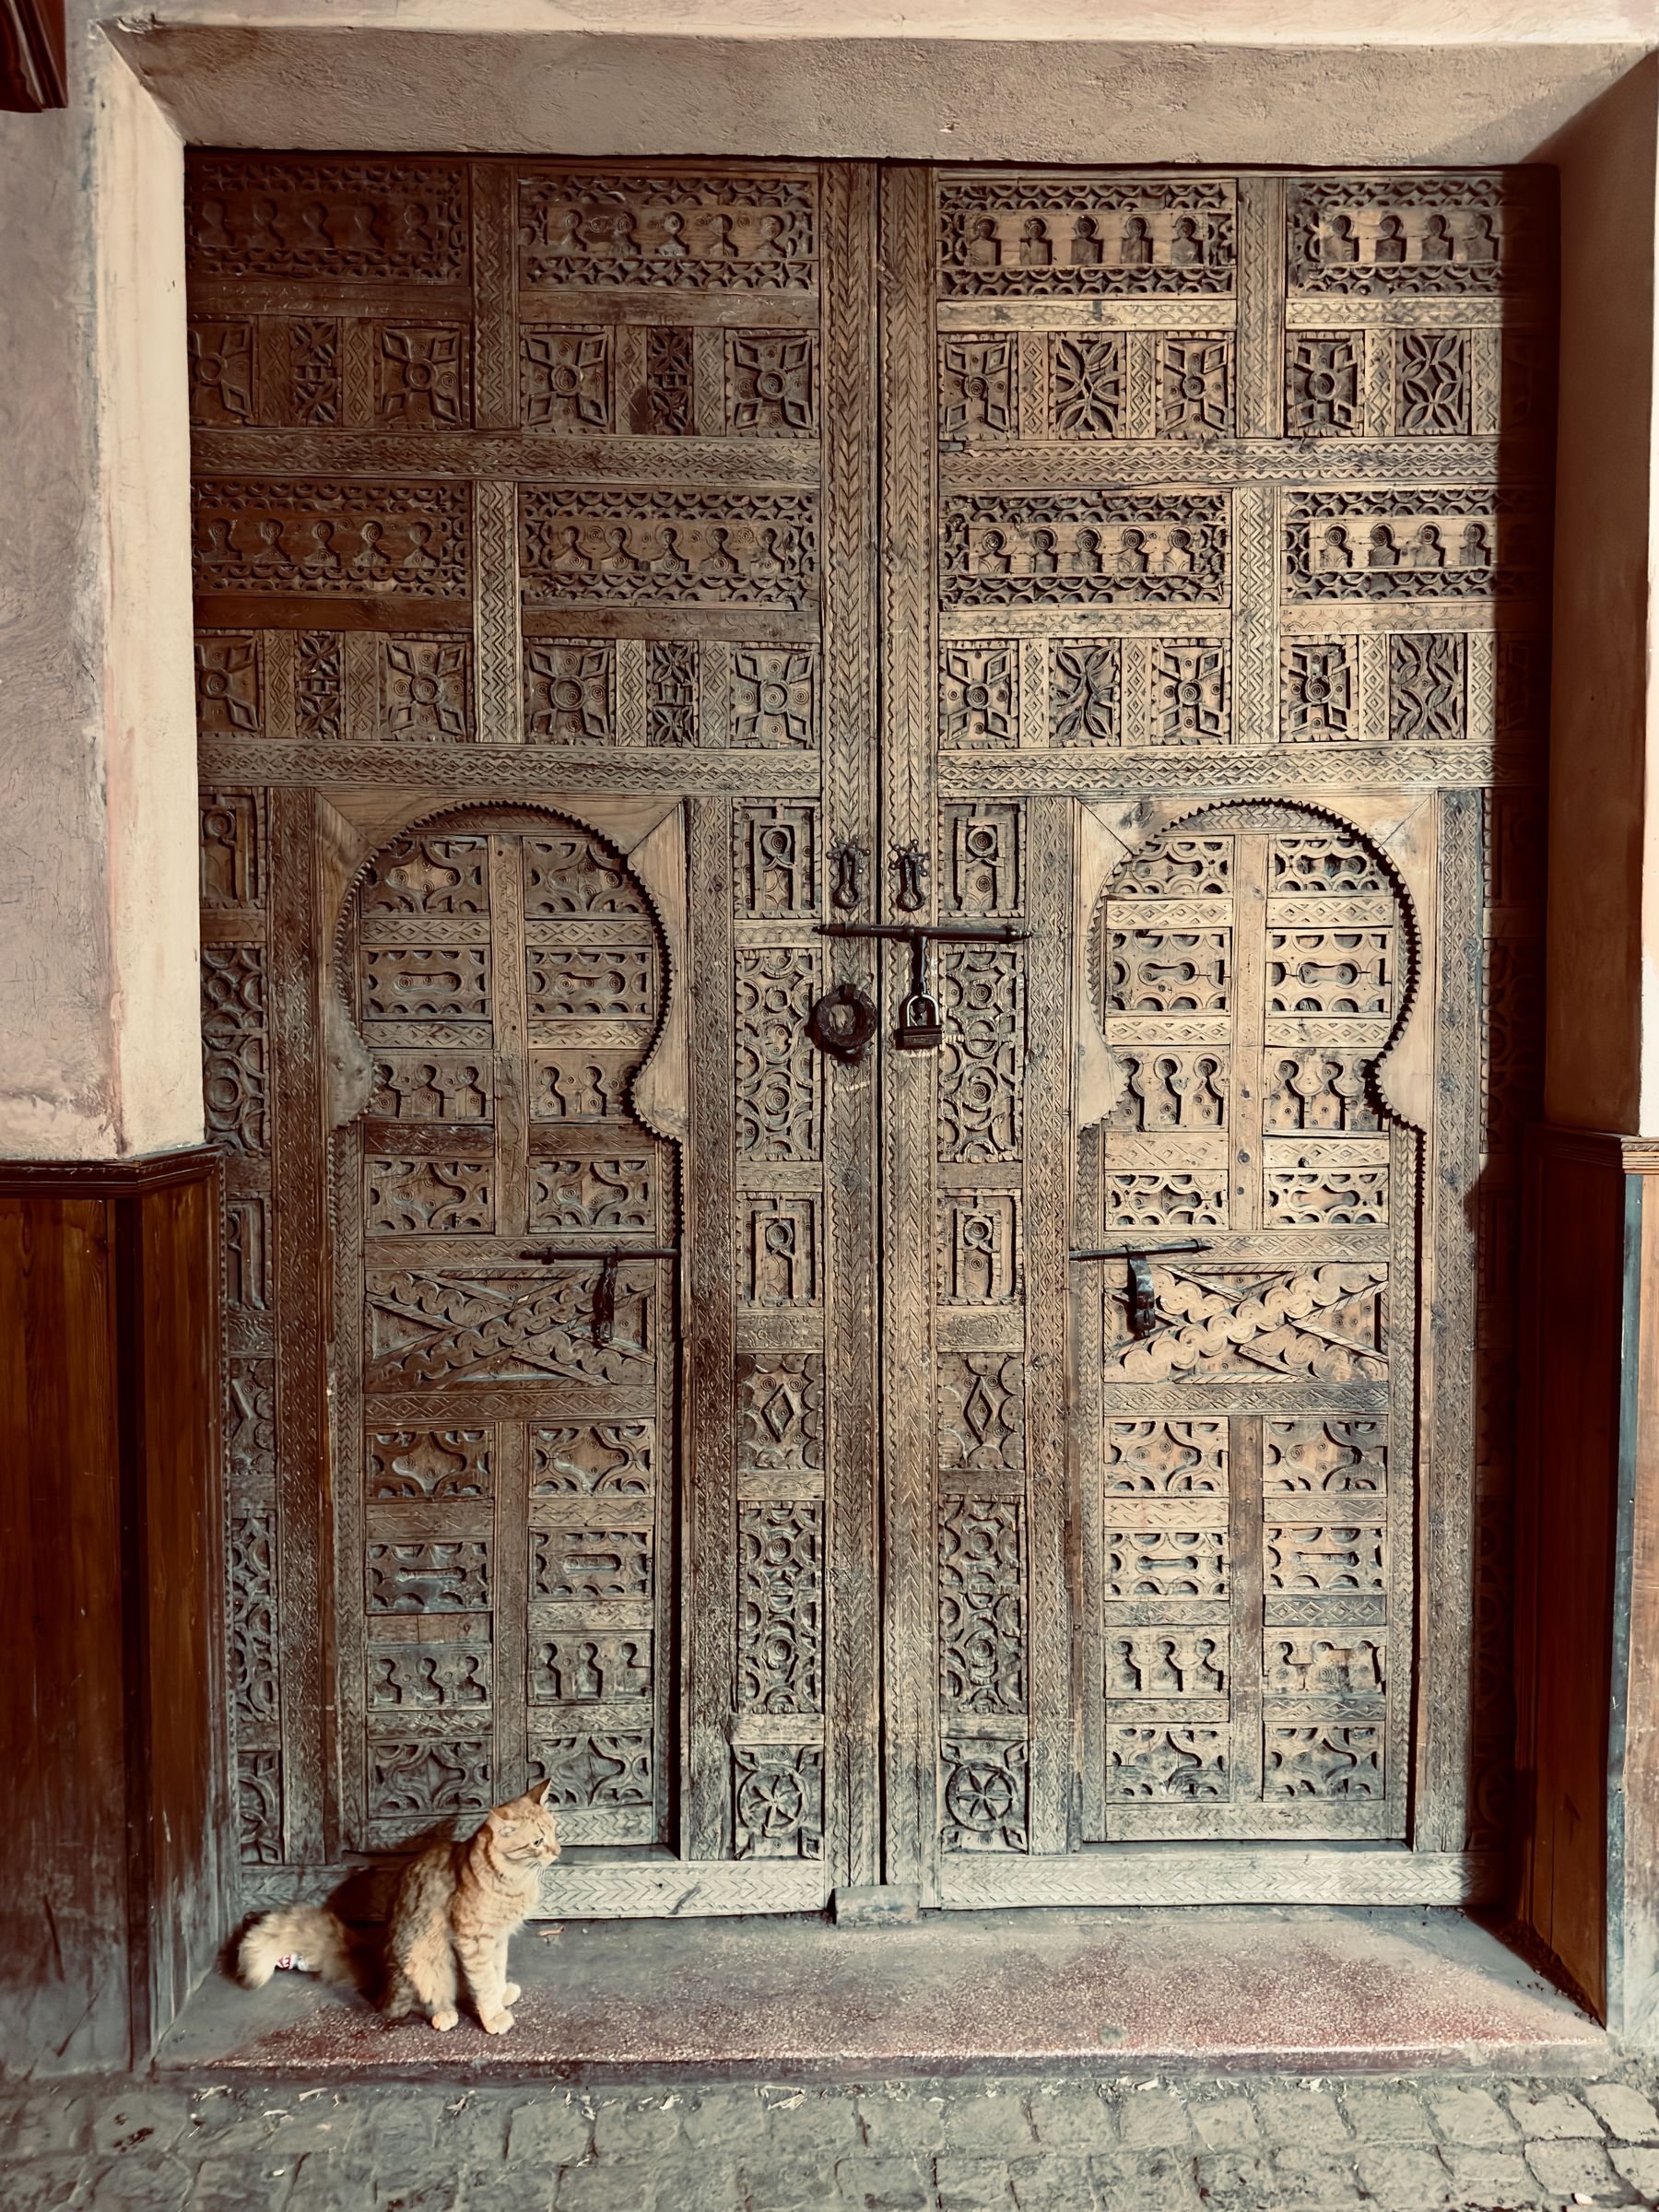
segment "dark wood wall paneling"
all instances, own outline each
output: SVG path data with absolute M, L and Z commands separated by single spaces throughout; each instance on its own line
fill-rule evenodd
M 224 1730 L 218 1359 L 220 1169 L 216 1152 L 195 1149 L 128 1163 L 0 1165 L 0 1542 L 14 1576 L 0 1690 L 7 1803 L 0 1831 L 0 2068 L 7 2072 L 142 2062 L 210 1961 L 228 1924 L 222 1841 L 230 1831 Z
M 65 27 L 64 0 L 0 0 L 0 112 L 38 112 L 67 105 Z
M 1641 1656 L 1659 1648 L 1659 1585 L 1653 1571 L 1655 1442 L 1659 1429 L 1659 1197 L 1648 1182 L 1659 1170 L 1659 1143 L 1548 1126 L 1529 1133 L 1524 1233 L 1523 1386 L 1517 1539 L 1518 1917 L 1607 2023 L 1625 2035 L 1650 2033 L 1659 1989 L 1653 1912 L 1659 1834 L 1652 1687 Z

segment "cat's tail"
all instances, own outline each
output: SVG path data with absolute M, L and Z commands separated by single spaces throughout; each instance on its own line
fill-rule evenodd
M 327 1908 L 300 1906 L 262 1914 L 251 1923 L 238 1948 L 239 1979 L 247 1988 L 262 1988 L 280 1966 L 312 1972 L 326 1983 L 349 1983 L 355 1980 L 349 1935 L 344 1923 Z

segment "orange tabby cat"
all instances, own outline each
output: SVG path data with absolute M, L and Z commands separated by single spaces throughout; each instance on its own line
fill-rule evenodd
M 514 2025 L 511 2007 L 522 1992 L 506 1978 L 509 1942 L 537 1900 L 541 1870 L 559 1855 L 554 1818 L 546 1803 L 549 1783 L 490 1811 L 470 1841 L 435 1843 L 411 1860 L 400 1875 L 385 1935 L 382 2010 L 393 2018 L 421 2009 L 439 2031 L 457 2025 L 458 1967 L 473 1997 L 481 2024 L 489 2034 L 504 2033 Z M 355 1981 L 350 1938 L 344 1924 L 327 1908 L 300 1907 L 262 1915 L 250 1925 L 238 1952 L 241 1978 L 249 1988 L 265 1985 L 279 1963 L 294 1963 L 329 1982 Z

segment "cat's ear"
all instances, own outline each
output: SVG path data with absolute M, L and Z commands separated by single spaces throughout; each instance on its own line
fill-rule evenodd
M 546 1809 L 551 1788 L 550 1775 L 538 1788 L 535 1788 L 529 1793 L 535 1805 L 540 1809 Z

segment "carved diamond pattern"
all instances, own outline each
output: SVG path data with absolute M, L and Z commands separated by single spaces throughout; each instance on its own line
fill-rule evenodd
M 1010 335 L 942 341 L 940 359 L 940 428 L 943 435 L 1007 434 L 1017 428 L 1015 382 L 1018 371 L 1018 338 Z
M 524 422 L 528 428 L 565 433 L 606 431 L 610 429 L 609 336 L 597 329 L 557 329 L 536 325 L 521 333 L 521 391 Z
M 613 649 L 608 642 L 579 642 L 530 645 L 526 650 L 528 730 L 536 740 L 557 743 L 610 743 L 614 735 L 611 700 Z
M 1051 348 L 1053 428 L 1056 435 L 1068 438 L 1110 438 L 1121 435 L 1124 397 L 1123 339 L 1119 335 L 1077 334 L 1055 335 Z
M 1405 435 L 1462 435 L 1469 430 L 1470 392 L 1467 335 L 1460 331 L 1434 332 L 1402 330 L 1396 334 L 1397 386 L 1395 398 L 1396 429 Z
M 807 335 L 781 335 L 727 333 L 728 420 L 733 430 L 752 434 L 811 436 L 815 429 L 813 339 Z
M 1364 339 L 1358 333 L 1339 335 L 1293 335 L 1289 340 L 1286 429 L 1289 435 L 1312 437 L 1359 432 L 1364 423 L 1361 386 Z
M 1290 742 L 1345 737 L 1356 733 L 1353 703 L 1355 648 L 1352 641 L 1335 640 L 1301 644 L 1287 644 L 1282 648 L 1281 689 L 1284 737 Z

